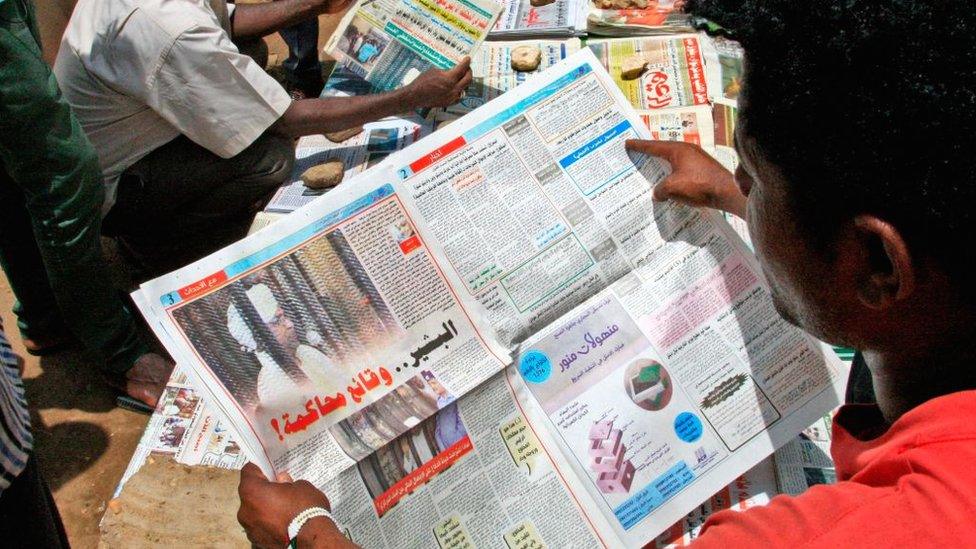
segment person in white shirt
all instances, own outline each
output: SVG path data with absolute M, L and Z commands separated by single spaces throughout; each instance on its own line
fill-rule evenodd
M 223 0 L 79 0 L 65 31 L 54 68 L 64 95 L 95 148 L 104 174 L 103 234 L 118 237 L 123 247 L 149 275 L 174 269 L 244 235 L 254 213 L 292 171 L 294 137 L 338 131 L 384 117 L 424 107 L 446 106 L 459 100 L 471 77 L 468 60 L 448 71 L 430 70 L 402 89 L 368 96 L 292 100 L 287 92 L 251 58 L 241 53 L 234 42 L 264 36 L 299 22 L 344 9 L 350 0 L 282 0 L 265 4 L 229 5 Z

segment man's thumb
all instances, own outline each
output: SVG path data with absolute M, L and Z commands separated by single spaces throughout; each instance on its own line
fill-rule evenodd
M 452 68 L 448 72 L 453 78 L 459 79 L 466 73 L 469 67 L 471 62 L 471 57 L 466 56 Z
M 671 199 L 671 184 L 672 178 L 669 176 L 653 187 L 652 192 L 652 198 L 656 201 L 666 201 Z

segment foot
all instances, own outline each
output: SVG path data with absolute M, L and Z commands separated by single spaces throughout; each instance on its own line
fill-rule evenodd
M 165 358 L 155 353 L 147 353 L 139 358 L 132 367 L 125 375 L 125 385 L 124 390 L 127 395 L 155 408 L 159 397 L 163 392 L 175 365 Z
M 26 352 L 35 356 L 44 356 L 52 354 L 61 350 L 75 343 L 75 339 L 73 335 L 65 329 L 55 331 L 30 338 L 24 338 L 22 339 Z

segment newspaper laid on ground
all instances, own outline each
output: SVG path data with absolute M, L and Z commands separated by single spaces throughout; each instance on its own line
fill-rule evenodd
M 674 107 L 686 107 L 709 104 L 709 99 L 704 60 L 699 36 L 695 34 L 683 34 L 655 37 L 600 39 L 588 40 L 587 44 L 608 71 L 634 108 L 655 110 Z M 622 65 L 631 56 L 640 56 L 647 64 L 647 70 L 636 79 L 625 79 L 622 75 Z
M 693 31 L 689 16 L 681 12 L 685 0 L 588 0 L 590 5 L 587 21 L 588 32 L 593 35 L 614 36 L 634 36 L 688 32 Z
M 624 150 L 626 138 L 650 138 L 650 132 L 593 53 L 586 49 L 380 163 L 340 187 L 228 248 L 141 287 L 136 300 L 150 324 L 221 420 L 235 429 L 237 444 L 268 474 L 286 472 L 325 488 L 349 537 L 367 546 L 441 545 L 466 540 L 475 545 L 543 543 L 553 546 L 636 546 L 650 541 L 839 403 L 846 368 L 830 350 L 787 324 L 775 312 L 753 256 L 716 213 L 651 201 L 651 187 L 668 173 L 666 163 Z
M 533 6 L 530 0 L 500 0 L 504 8 L 489 35 L 490 38 L 524 38 L 533 37 L 540 38 L 584 35 L 586 30 L 589 0 L 556 0 L 541 6 Z
M 485 42 L 472 58 L 471 64 L 473 79 L 460 102 L 443 110 L 454 115 L 463 115 L 512 89 L 539 74 L 559 61 L 580 50 L 581 44 L 578 37 L 560 40 L 518 40 Z M 523 46 L 540 48 L 541 59 L 538 68 L 530 72 L 515 71 L 512 67 L 512 51 Z
M 369 82 L 378 92 L 402 87 L 430 68 L 449 69 L 474 52 L 495 24 L 502 7 L 493 0 L 358 0 L 343 18 L 324 49 L 348 70 Z
M 277 191 L 266 206 L 265 211 L 275 213 L 287 213 L 307 204 L 324 193 L 329 189 L 314 189 L 307 187 L 301 178 L 302 174 L 311 167 L 336 159 L 340 160 L 345 168 L 343 181 L 347 181 L 360 172 L 378 163 L 389 154 L 418 140 L 432 131 L 433 123 L 412 116 L 411 118 L 392 118 L 365 124 L 362 131 L 340 143 L 334 143 L 322 135 L 305 136 L 299 139 L 296 148 L 296 159 L 290 180 Z

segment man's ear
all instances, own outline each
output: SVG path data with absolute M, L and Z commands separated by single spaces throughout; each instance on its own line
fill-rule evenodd
M 854 217 L 853 228 L 856 238 L 863 249 L 864 255 L 863 267 L 857 281 L 857 294 L 859 299 L 866 307 L 877 310 L 888 308 L 912 295 L 916 288 L 916 264 L 906 241 L 900 231 L 889 222 L 870 214 L 864 214 Z

